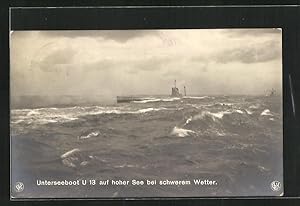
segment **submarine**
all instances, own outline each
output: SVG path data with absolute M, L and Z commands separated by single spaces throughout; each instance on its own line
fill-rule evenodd
M 117 99 L 117 103 L 128 103 L 136 101 L 140 101 L 152 99 L 150 97 L 134 96 L 117 96 L 116 99 Z M 183 96 L 180 92 L 179 89 L 176 84 L 176 79 L 174 82 L 174 87 L 171 88 L 171 93 L 170 97 L 176 97 L 181 98 Z M 184 85 L 184 96 L 186 96 L 186 88 Z

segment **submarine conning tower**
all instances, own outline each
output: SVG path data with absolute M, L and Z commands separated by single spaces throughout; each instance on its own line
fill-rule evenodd
M 178 97 L 182 96 L 179 91 L 179 90 L 176 86 L 176 79 L 174 82 L 174 87 L 172 87 L 172 91 L 171 96 L 174 97 Z

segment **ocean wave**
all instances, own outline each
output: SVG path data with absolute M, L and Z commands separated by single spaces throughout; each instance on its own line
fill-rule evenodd
M 22 119 L 18 119 L 20 120 L 12 121 L 11 122 L 12 124 L 16 124 L 24 122 L 24 120 Z
M 206 96 L 185 96 L 182 98 L 187 99 L 203 99 L 210 98 L 212 97 Z
M 137 168 L 140 166 L 136 164 L 137 165 L 127 164 L 123 164 L 121 165 L 117 165 L 113 167 L 116 168 L 126 168 L 124 167 L 131 168 Z
M 241 110 L 238 109 L 234 110 L 234 112 L 242 114 L 245 113 Z
M 76 148 L 73 149 L 68 151 L 61 155 L 62 160 L 63 159 L 75 154 L 76 153 L 80 152 L 80 149 Z
M 30 110 L 27 114 L 27 116 L 37 115 L 41 114 L 36 110 Z
M 223 111 L 215 113 L 207 111 L 202 111 L 201 113 L 191 117 L 187 119 L 184 125 L 186 125 L 195 120 L 204 120 L 204 118 L 208 117 L 212 119 L 214 121 L 216 121 L 216 117 L 218 119 L 222 119 L 224 115 L 225 114 L 229 114 L 232 112 L 224 111 Z
M 273 116 L 269 109 L 265 109 L 261 114 L 261 116 Z
M 47 115 L 41 115 L 41 116 L 31 120 L 31 122 L 39 123 L 40 124 L 53 123 L 60 122 L 58 123 L 63 123 L 71 121 L 77 120 L 78 118 L 72 115 L 60 114 L 51 114 Z
M 49 109 L 51 110 L 44 109 L 46 108 L 41 109 L 37 109 L 18 111 L 19 112 L 14 111 L 13 117 L 11 123 L 16 124 L 25 123 L 30 124 L 34 123 L 38 124 L 59 123 L 63 123 L 72 121 L 77 120 L 84 116 L 88 115 L 111 114 L 142 114 L 150 112 L 154 112 L 164 110 L 170 110 L 170 108 L 161 107 L 157 108 L 151 108 L 153 107 L 137 109 L 132 109 L 124 107 L 102 107 L 94 106 L 92 107 L 82 107 L 62 108 L 55 110 Z
M 186 125 L 190 123 L 193 119 L 193 117 L 191 117 L 187 119 L 184 125 Z
M 167 110 L 167 108 L 163 107 L 155 108 L 149 107 L 151 108 L 145 108 L 137 110 L 123 110 L 117 109 L 109 110 L 105 109 L 107 110 L 102 110 L 86 113 L 89 115 L 106 114 L 139 114 L 155 111 Z
M 12 121 L 13 124 L 19 124 L 21 123 L 30 124 L 34 123 L 44 125 L 42 124 L 54 123 L 58 123 L 56 122 L 63 123 L 76 120 L 78 119 L 78 118 L 71 115 L 57 114 L 42 114 L 32 113 L 31 115 L 27 116 L 17 116 L 15 121 Z
M 191 134 L 195 134 L 196 132 L 192 130 L 180 128 L 175 126 L 172 131 L 171 134 L 179 137 L 183 137 L 187 136 Z
M 85 155 L 80 149 L 76 148 L 73 149 L 68 151 L 61 155 L 60 157 L 63 164 L 64 165 L 68 167 L 75 168 L 79 166 L 85 166 L 90 163 L 90 160 L 94 158 L 91 158 L 91 156 Z
M 180 100 L 180 98 L 176 97 L 172 98 L 162 98 L 164 99 L 158 98 L 148 98 L 144 100 L 136 101 L 132 101 L 135 103 L 144 103 L 159 102 L 170 102 L 178 100 Z
M 101 133 L 98 131 L 94 132 L 92 132 L 87 135 L 85 135 L 79 136 L 79 139 L 88 139 L 92 137 L 96 137 Z
M 34 122 L 36 122 L 40 124 L 55 123 L 59 122 L 58 121 L 53 119 L 42 119 L 44 118 L 40 119 Z M 35 121 L 31 120 L 26 123 L 31 124 Z
M 222 136 L 222 137 L 227 135 L 224 131 L 220 131 L 216 130 L 215 133 L 217 136 Z
M 246 113 L 251 115 L 252 113 L 253 115 L 253 112 L 249 110 L 246 109 L 246 111 L 245 109 Z
M 80 116 L 91 115 L 106 114 L 121 114 L 125 112 L 120 110 L 114 109 L 111 110 L 97 110 L 89 112 L 87 112 L 80 114 Z
M 153 111 L 157 111 L 164 110 L 167 108 L 144 108 L 146 109 L 141 109 L 134 113 L 145 113 Z
M 32 114 L 36 114 L 40 111 L 44 111 L 43 110 L 45 111 L 54 110 L 62 109 L 63 108 L 47 107 L 40 107 L 42 108 L 28 109 L 13 109 L 11 110 L 12 114 L 28 113 L 26 114 L 28 115 Z
M 217 102 L 217 103 L 210 105 L 213 106 L 230 106 L 230 107 L 234 105 L 234 103 L 221 102 Z
M 161 101 L 161 99 L 157 99 L 153 98 L 154 99 L 148 99 L 137 101 L 133 101 L 133 103 L 144 103 L 157 102 Z
M 216 112 L 204 111 L 203 111 L 199 114 L 189 117 L 186 121 L 184 125 L 186 125 L 195 120 L 203 120 L 207 117 L 211 118 L 213 121 L 217 121 L 219 118 L 219 120 L 223 119 L 224 115 L 236 113 L 240 114 L 244 114 L 245 112 L 241 110 L 237 109 L 233 110 L 229 110 Z
M 253 105 L 249 106 L 250 109 L 257 109 L 261 106 L 258 104 Z
M 202 112 L 200 115 L 196 115 L 195 118 L 196 119 L 203 119 L 203 117 L 208 116 L 213 118 L 214 121 L 216 119 L 214 118 L 222 119 L 225 114 L 230 114 L 233 112 L 227 111 L 214 112 L 216 113 L 213 112 L 206 111 Z

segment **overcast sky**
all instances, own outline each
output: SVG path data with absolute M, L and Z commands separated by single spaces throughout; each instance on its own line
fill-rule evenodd
M 187 94 L 263 94 L 267 90 L 274 88 L 281 91 L 282 51 L 281 29 L 190 29 L 188 30 L 153 30 L 93 31 L 16 31 L 11 33 L 11 89 L 12 95 L 77 95 L 81 96 L 100 95 L 111 96 L 137 94 L 170 94 L 174 79 L 178 81 L 177 85 L 181 91 L 184 84 L 187 88 Z

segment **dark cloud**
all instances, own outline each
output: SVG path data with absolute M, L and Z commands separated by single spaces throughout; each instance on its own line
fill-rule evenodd
M 84 71 L 88 72 L 93 71 L 106 71 L 112 69 L 117 65 L 120 65 L 120 61 L 108 59 L 102 59 L 100 60 L 95 62 L 89 63 L 84 65 Z
M 42 70 L 46 72 L 57 72 L 57 70 L 60 66 L 61 67 L 63 68 L 63 64 L 64 65 L 70 64 L 73 60 L 73 58 L 76 53 L 77 52 L 69 48 L 65 48 L 63 49 L 55 50 L 55 51 L 45 56 L 41 57 L 37 57 L 37 59 L 32 60 L 32 64 L 33 66 L 37 66 Z
M 100 37 L 98 38 L 113 40 L 117 42 L 124 43 L 132 39 L 139 38 L 141 38 L 145 36 L 157 36 L 159 35 L 159 31 L 155 30 L 79 30 L 77 31 L 55 31 L 39 32 L 43 35 L 51 37 L 63 37 L 70 38 L 87 37 L 91 37 L 95 38 Z
M 138 70 L 147 71 L 155 71 L 160 70 L 165 68 L 170 61 L 172 61 L 172 59 L 167 57 L 155 57 L 157 58 L 151 57 L 153 58 L 143 59 L 142 59 L 136 64 L 135 65 Z
M 178 77 L 180 77 L 184 76 L 183 72 L 185 71 L 181 70 L 168 69 L 167 71 L 163 73 L 164 74 L 162 75 L 168 79 L 175 80 L 173 79 L 178 79 Z
M 242 47 L 234 49 L 225 50 L 216 54 L 213 59 L 217 62 L 219 63 L 240 62 L 248 64 L 253 63 L 272 61 L 281 57 L 281 50 L 280 43 L 277 41 L 269 41 L 260 45 L 256 45 L 251 47 Z
M 11 51 L 11 67 L 12 73 L 11 78 L 13 94 L 30 94 L 43 95 L 72 94 L 82 96 L 100 94 L 115 98 L 116 95 L 153 94 L 168 94 L 175 78 L 180 89 L 186 84 L 188 94 L 232 94 L 236 93 L 253 94 L 259 94 L 269 88 L 281 89 L 281 35 L 277 35 L 278 31 L 271 30 L 249 31 L 250 29 L 230 31 L 231 30 L 210 30 L 167 30 L 107 31 L 33 31 L 26 33 L 19 31 L 12 34 Z M 265 62 L 264 71 L 271 75 L 261 75 L 261 70 L 256 63 Z M 132 40 L 140 37 L 138 46 Z M 245 69 L 241 70 L 240 65 L 244 65 Z M 126 41 L 126 46 L 120 43 Z M 235 38 L 227 36 L 232 34 Z M 229 64 L 238 62 L 242 64 Z
M 213 61 L 218 63 L 222 63 L 239 62 L 248 64 L 255 63 L 271 61 L 276 59 L 281 58 L 281 45 L 279 41 L 273 41 L 268 41 L 260 44 L 247 46 L 241 46 L 238 48 L 230 49 L 226 49 L 215 53 L 210 56 L 195 56 L 190 58 L 191 62 L 200 63 L 204 64 L 203 65 L 202 71 L 207 71 L 207 65 L 208 63 Z
M 262 29 L 233 29 L 225 30 L 223 31 L 226 36 L 233 38 L 244 38 L 247 36 L 260 37 L 260 36 L 277 34 L 281 34 L 281 29 L 275 28 L 264 29 L 266 28 Z

